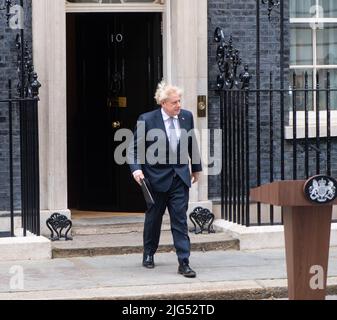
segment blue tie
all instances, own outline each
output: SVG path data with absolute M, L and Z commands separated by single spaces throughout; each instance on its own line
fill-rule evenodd
M 172 117 L 170 117 L 169 120 L 170 138 L 169 143 L 170 141 L 170 146 L 173 152 L 176 152 L 177 150 L 178 143 L 178 139 L 175 126 L 174 123 L 174 118 Z

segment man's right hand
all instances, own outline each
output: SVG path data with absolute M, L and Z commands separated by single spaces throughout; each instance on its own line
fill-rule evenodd
M 136 170 L 138 171 L 133 172 L 133 176 L 136 182 L 140 185 L 141 185 L 141 182 L 145 177 L 142 171 L 140 170 Z

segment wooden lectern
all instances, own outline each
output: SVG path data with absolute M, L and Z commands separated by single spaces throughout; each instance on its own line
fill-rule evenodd
M 309 200 L 305 195 L 304 188 L 306 181 L 300 180 L 295 181 L 279 181 L 264 185 L 251 190 L 251 199 L 263 203 L 284 207 L 283 214 L 288 282 L 288 292 L 290 300 L 324 300 L 326 295 L 327 272 L 328 266 L 330 235 L 332 212 L 333 205 L 337 203 L 337 199 L 325 204 L 317 204 Z M 319 280 L 319 275 L 322 275 L 321 284 L 323 283 L 323 289 Z

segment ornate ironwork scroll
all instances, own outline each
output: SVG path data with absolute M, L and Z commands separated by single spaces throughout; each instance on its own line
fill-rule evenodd
M 16 38 L 16 46 L 18 51 L 17 66 L 19 80 L 17 88 L 18 92 L 21 97 L 30 98 L 38 98 L 39 93 L 39 89 L 42 85 L 39 83 L 37 74 L 34 70 L 34 66 L 32 60 L 32 54 L 27 42 L 23 42 L 22 37 L 18 34 Z M 24 46 L 24 48 L 21 47 Z
M 248 66 L 245 66 L 245 73 L 238 75 L 238 68 L 241 64 L 242 60 L 240 56 L 240 51 L 234 47 L 233 42 L 232 36 L 230 36 L 228 41 L 226 41 L 223 28 L 217 27 L 214 34 L 214 38 L 215 42 L 219 43 L 218 48 L 217 46 L 216 61 L 220 72 L 217 78 L 217 88 L 220 89 L 226 88 L 227 89 L 240 88 L 240 81 L 242 85 L 241 87 L 244 88 L 248 87 L 250 78 L 248 71 Z M 246 81 L 243 83 L 242 81 Z
M 48 228 L 51 232 L 51 238 L 50 236 L 51 241 L 56 241 L 62 239 L 60 238 L 65 238 L 66 241 L 74 239 L 70 236 L 67 235 L 70 231 L 72 227 L 72 221 L 68 219 L 65 215 L 62 215 L 58 213 L 54 213 L 46 222 Z M 63 230 L 65 230 L 65 234 L 62 234 Z
M 271 18 L 271 15 L 272 11 L 274 8 L 279 6 L 280 5 L 280 1 L 278 0 L 262 0 L 262 4 L 268 4 L 268 18 L 270 22 Z
M 190 219 L 194 226 L 194 228 L 190 231 L 196 233 L 194 234 L 198 234 L 202 233 L 207 230 L 209 234 L 210 233 L 215 233 L 214 229 L 213 228 L 213 223 L 215 218 L 214 214 L 210 212 L 210 210 L 200 207 L 196 207 L 190 215 Z
M 20 32 L 16 36 L 16 47 L 18 51 L 17 58 L 17 70 L 19 79 L 17 87 L 18 92 L 21 98 L 38 98 L 39 90 L 41 84 L 39 83 L 37 74 L 34 70 L 32 59 L 31 49 L 28 47 L 28 43 L 24 39 L 24 26 L 20 26 L 15 29 L 21 29 Z M 10 25 L 9 21 L 13 13 L 11 13 L 11 8 L 16 5 L 12 0 L 5 0 L 3 5 L 0 6 L 0 10 L 6 10 L 7 23 L 8 27 Z M 23 0 L 20 0 L 20 5 L 23 11 Z

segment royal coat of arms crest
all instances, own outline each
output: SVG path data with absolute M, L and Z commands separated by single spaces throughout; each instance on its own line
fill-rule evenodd
M 330 177 L 322 176 L 318 176 L 311 178 L 306 184 L 305 188 L 305 192 L 308 199 L 314 202 L 319 203 L 327 203 L 334 200 L 336 197 L 336 188 L 337 184 L 336 180 Z

